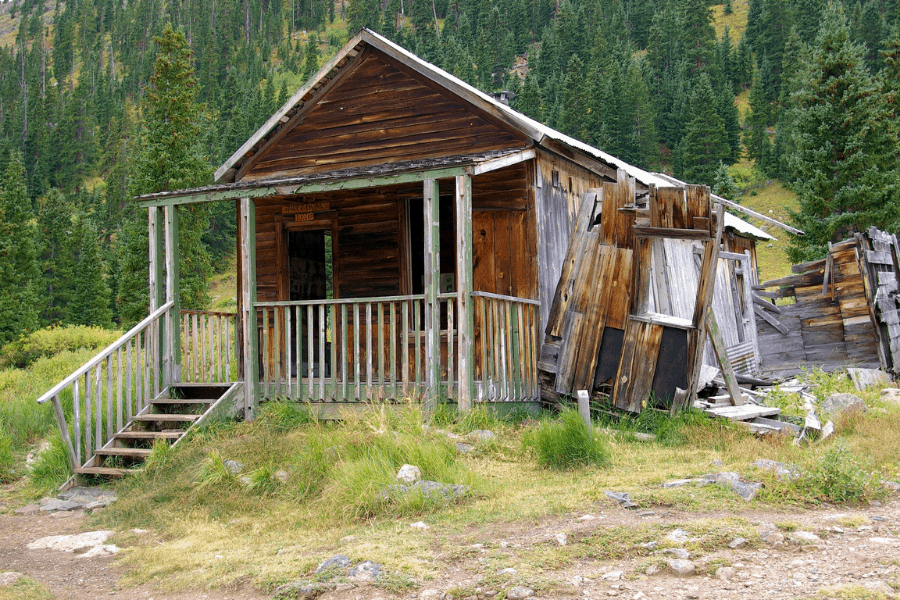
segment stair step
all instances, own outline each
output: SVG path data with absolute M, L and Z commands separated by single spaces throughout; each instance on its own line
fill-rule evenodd
M 95 452 L 96 455 L 117 456 L 141 458 L 149 455 L 151 451 L 149 449 L 131 448 L 108 448 L 104 449 L 100 449 Z
M 184 431 L 168 431 L 164 432 L 142 431 L 125 431 L 116 434 L 113 438 L 118 439 L 179 439 L 184 433 Z
M 177 405 L 184 404 L 182 405 L 201 404 L 213 404 L 217 399 L 180 399 L 160 398 L 151 401 L 151 404 L 172 405 Z
M 133 470 L 121 468 L 101 467 L 81 467 L 74 469 L 75 474 L 98 475 L 116 477 L 121 477 L 129 473 L 135 472 Z
M 136 417 L 132 420 L 139 422 L 191 422 L 199 419 L 203 415 L 171 414 L 144 414 Z

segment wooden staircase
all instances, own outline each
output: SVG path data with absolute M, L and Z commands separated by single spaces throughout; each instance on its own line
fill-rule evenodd
M 150 401 L 142 411 L 136 415 L 82 466 L 74 469 L 75 474 L 117 478 L 139 469 L 150 452 L 156 440 L 163 440 L 174 446 L 193 428 L 215 416 L 225 416 L 232 410 L 238 390 L 243 388 L 240 382 L 231 384 L 173 384 L 159 396 Z

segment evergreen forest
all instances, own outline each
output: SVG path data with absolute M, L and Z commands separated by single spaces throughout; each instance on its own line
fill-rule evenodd
M 212 173 L 307 79 L 362 26 L 374 30 L 486 92 L 511 90 L 515 109 L 642 168 L 668 172 L 688 182 L 708 184 L 725 196 L 735 187 L 726 167 L 745 157 L 766 177 L 780 179 L 797 194 L 800 207 L 791 220 L 808 234 L 791 242 L 790 257 L 796 261 L 822 256 L 827 244 L 873 224 L 895 232 L 900 221 L 900 7 L 898 0 L 726 0 L 716 5 L 718 14 L 747 13 L 739 33 L 715 28 L 708 0 L 155 0 L 6 0 L 0 12 L 0 346 L 32 330 L 53 325 L 78 324 L 127 327 L 147 315 L 146 211 L 135 206 L 134 195 L 211 183 Z M 182 218 L 183 301 L 186 308 L 206 308 L 209 303 L 207 278 L 233 254 L 235 238 L 233 203 L 191 208 Z M 735 98 L 750 99 L 742 118 Z

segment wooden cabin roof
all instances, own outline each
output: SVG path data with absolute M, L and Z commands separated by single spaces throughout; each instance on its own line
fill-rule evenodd
M 622 169 L 644 186 L 672 187 L 672 183 L 532 120 L 366 28 L 356 35 L 308 82 L 215 172 L 215 182 L 226 183 L 248 179 L 266 179 L 326 171 L 341 167 L 397 162 L 412 156 L 430 159 L 449 152 L 460 154 L 479 151 L 521 149 L 537 144 L 615 179 L 616 169 Z

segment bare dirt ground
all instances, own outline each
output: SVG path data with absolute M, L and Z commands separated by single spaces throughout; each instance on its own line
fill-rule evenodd
M 779 599 L 829 597 L 828 588 L 854 586 L 856 598 L 892 598 L 900 588 L 900 500 L 896 495 L 882 505 L 775 512 L 749 510 L 732 513 L 695 513 L 672 511 L 644 515 L 604 503 L 583 512 L 526 524 L 474 525 L 465 532 L 448 537 L 433 529 L 421 532 L 441 541 L 441 548 L 458 548 L 449 556 L 434 556 L 443 566 L 438 577 L 396 595 L 378 587 L 343 584 L 319 597 L 323 600 L 370 600 L 396 598 L 440 598 L 449 590 L 459 597 L 483 598 L 513 589 L 516 579 L 551 581 L 545 586 L 534 585 L 533 598 L 548 598 L 709 599 L 754 598 Z M 82 515 L 61 517 L 44 514 L 24 516 L 3 513 L 0 517 L 0 571 L 18 571 L 44 585 L 57 599 L 95 600 L 101 597 L 165 600 L 252 600 L 270 597 L 247 582 L 225 590 L 200 590 L 177 593 L 162 592 L 154 583 L 130 588 L 120 583 L 124 572 L 113 556 L 90 557 L 48 549 L 28 549 L 28 544 L 46 536 L 85 532 Z M 619 526 L 634 527 L 652 522 L 681 528 L 690 537 L 693 521 L 741 516 L 761 530 L 775 529 L 764 524 L 781 524 L 781 529 L 766 541 L 734 549 L 724 545 L 709 553 L 692 552 L 689 559 L 695 568 L 694 574 L 677 577 L 665 563 L 672 553 L 608 561 L 588 559 L 563 562 L 565 566 L 548 565 L 537 573 L 497 574 L 497 564 L 543 545 L 559 546 L 558 534 L 565 533 L 567 545 L 575 544 L 601 528 Z M 658 555 L 660 572 L 647 574 L 647 567 Z M 721 564 L 727 567 L 714 574 Z

